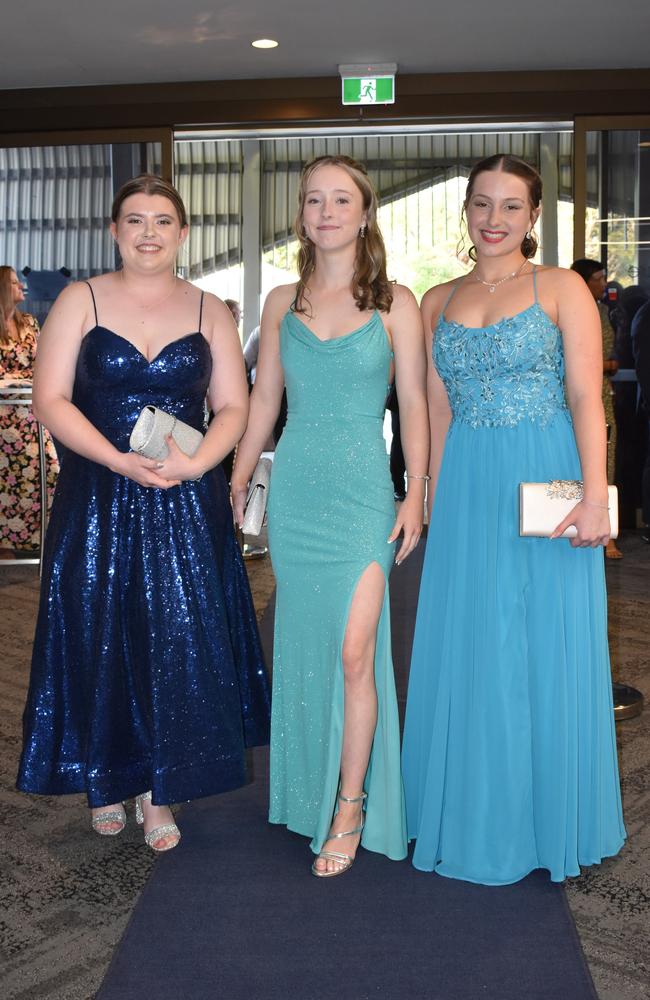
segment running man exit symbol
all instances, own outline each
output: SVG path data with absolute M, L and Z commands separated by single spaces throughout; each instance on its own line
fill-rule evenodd
M 362 78 L 360 82 L 360 103 L 364 103 L 373 104 L 377 102 L 377 81 L 375 78 L 369 79 L 364 79 Z
M 359 77 L 342 77 L 342 97 L 344 105 L 363 105 L 392 104 L 395 100 L 395 76 L 391 76 Z

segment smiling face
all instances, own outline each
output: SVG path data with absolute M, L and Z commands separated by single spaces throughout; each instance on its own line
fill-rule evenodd
M 318 247 L 324 250 L 338 249 L 352 243 L 356 244 L 360 228 L 366 225 L 366 215 L 361 191 L 347 170 L 338 165 L 328 164 L 316 168 L 306 180 L 302 218 L 306 236 Z
M 474 180 L 473 188 L 466 205 L 466 215 L 469 234 L 478 254 L 491 257 L 499 257 L 520 251 L 522 241 L 538 217 L 540 209 L 532 209 L 528 186 L 524 179 L 501 170 L 479 172 Z
M 187 236 L 187 227 L 182 227 L 173 203 L 163 195 L 136 193 L 122 201 L 117 221 L 111 224 L 111 232 L 117 242 L 124 265 L 149 272 L 173 268 L 177 251 Z

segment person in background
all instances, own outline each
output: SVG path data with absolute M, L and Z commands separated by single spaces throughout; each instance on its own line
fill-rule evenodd
M 613 385 L 617 432 L 616 465 L 616 481 L 619 488 L 619 519 L 624 527 L 636 528 L 637 510 L 642 506 L 642 477 L 646 454 L 646 419 L 639 406 L 638 386 L 632 381 L 615 381 Z M 616 304 L 611 313 L 611 320 L 616 332 L 616 358 L 621 369 L 635 369 L 635 359 L 631 333 L 634 320 L 639 310 L 649 299 L 649 292 L 640 285 L 630 285 L 623 289 L 618 296 Z
M 126 823 L 124 800 L 136 796 L 136 821 L 143 825 L 146 844 L 157 852 L 176 847 L 180 838 L 169 804 L 224 792 L 245 783 L 245 749 L 268 741 L 269 692 L 252 599 L 233 528 L 232 511 L 221 463 L 246 428 L 248 397 L 240 342 L 231 315 L 224 303 L 176 276 L 176 256 L 188 233 L 186 210 L 176 188 L 160 178 L 142 174 L 121 187 L 113 202 L 111 232 L 119 250 L 122 269 L 67 286 L 51 310 L 41 338 L 34 381 L 34 410 L 66 448 L 46 540 L 41 599 L 34 643 L 18 789 L 35 795 L 86 793 L 93 829 L 101 835 L 117 835 Z M 130 449 L 130 433 L 144 406 L 154 405 L 205 434 L 194 455 L 187 455 L 168 436 L 166 457 L 149 459 Z M 215 417 L 205 430 L 206 395 Z
M 39 544 L 41 517 L 38 423 L 28 406 L 0 406 L 0 559 L 11 559 L 18 553 L 30 554 L 36 551 Z M 13 268 L 6 265 L 0 267 L 0 380 L 7 382 L 31 382 L 39 332 L 38 325 L 34 317 L 18 308 L 25 298 L 24 287 Z M 59 469 L 56 452 L 50 434 L 44 430 L 47 481 L 49 504 L 52 497 Z
M 228 308 L 232 314 L 235 325 L 238 329 L 242 318 L 241 306 L 238 301 L 230 298 L 224 299 L 224 303 Z
M 634 317 L 631 328 L 631 335 L 638 386 L 638 405 L 646 425 L 646 443 L 645 459 L 642 476 L 642 516 L 644 525 L 641 535 L 644 542 L 650 543 L 650 299 L 640 307 Z
M 615 333 L 609 318 L 609 310 L 603 299 L 608 285 L 603 263 L 592 259 L 577 259 L 570 268 L 580 275 L 586 283 L 597 305 L 600 321 L 603 346 L 603 382 L 602 399 L 608 431 L 607 464 L 608 483 L 615 486 L 615 468 L 617 433 L 614 405 L 614 395 L 610 379 L 618 370 L 618 361 L 614 358 L 615 344 Z M 621 559 L 623 555 L 616 543 L 615 539 L 610 538 L 605 549 L 606 557 L 610 559 Z

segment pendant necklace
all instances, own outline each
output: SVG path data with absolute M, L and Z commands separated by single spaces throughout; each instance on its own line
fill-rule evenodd
M 504 277 L 495 281 L 487 281 L 481 278 L 474 272 L 475 280 L 488 287 L 490 293 L 494 293 L 497 287 L 503 283 L 518 276 L 528 262 L 526 258 L 517 270 L 508 274 Z

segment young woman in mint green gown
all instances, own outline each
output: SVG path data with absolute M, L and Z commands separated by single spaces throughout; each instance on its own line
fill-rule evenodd
M 298 283 L 274 289 L 267 298 L 262 319 L 260 353 L 248 429 L 239 446 L 232 482 L 234 513 L 241 524 L 247 483 L 277 416 L 286 382 L 288 419 L 274 459 L 269 502 L 269 538 L 277 588 L 273 676 L 270 820 L 311 838 L 315 876 L 336 876 L 349 869 L 359 844 L 397 860 L 406 856 L 406 834 L 399 748 L 399 723 L 392 665 L 387 579 L 394 559 L 401 562 L 415 547 L 421 531 L 428 450 L 424 340 L 421 320 L 412 293 L 386 279 L 385 253 L 376 218 L 377 199 L 363 166 L 345 156 L 317 158 L 303 171 L 296 231 L 300 242 Z M 409 482 L 408 496 L 396 514 L 383 430 L 386 394 L 395 373 Z
M 532 265 L 537 242 L 530 232 L 540 212 L 541 182 L 536 170 L 517 158 L 496 156 L 478 164 L 470 174 L 465 205 L 469 235 L 475 248 L 475 267 L 467 276 L 429 290 L 422 301 L 430 362 L 428 378 L 432 436 L 430 522 L 410 674 L 403 756 L 409 838 L 415 839 L 414 865 L 425 871 L 486 884 L 512 883 L 537 868 L 545 868 L 556 882 L 619 851 L 625 838 L 620 799 L 607 638 L 607 614 L 602 547 L 609 535 L 605 423 L 601 398 L 602 358 L 600 324 L 594 301 L 581 278 L 569 270 Z M 585 497 L 557 527 L 553 539 L 519 537 L 519 483 L 583 479 Z M 578 530 L 572 541 L 559 537 L 570 523 Z

